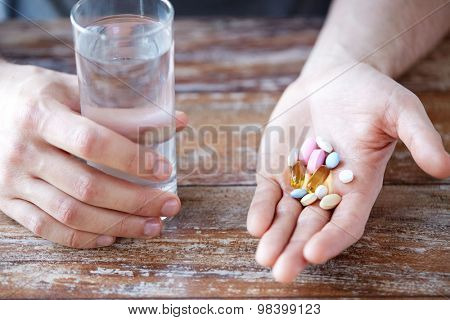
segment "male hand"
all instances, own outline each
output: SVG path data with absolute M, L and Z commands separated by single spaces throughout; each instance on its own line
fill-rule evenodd
M 326 85 L 333 74 L 338 74 L 338 70 L 329 70 L 326 76 L 313 79 L 301 77 L 287 89 L 273 113 L 261 145 L 256 191 L 248 213 L 248 229 L 251 234 L 261 238 L 256 254 L 256 259 L 261 265 L 272 268 L 275 279 L 282 282 L 292 282 L 308 263 L 322 264 L 340 253 L 361 238 L 372 207 L 381 189 L 386 165 L 393 152 L 397 139 L 401 139 L 407 146 L 417 164 L 427 173 L 438 178 L 447 178 L 450 174 L 450 158 L 444 147 L 440 136 L 434 128 L 418 98 L 412 93 L 393 80 L 366 64 L 361 64 Z M 285 172 L 272 172 L 271 168 L 287 167 L 286 161 L 290 147 L 287 140 L 288 130 L 293 127 L 299 136 L 303 128 L 309 127 L 309 136 L 321 136 L 330 142 L 341 158 L 341 163 L 333 172 L 333 192 L 342 195 L 342 201 L 333 212 L 320 209 L 318 202 L 303 209 L 299 201 L 290 197 L 289 179 Z M 337 177 L 341 169 L 351 169 L 355 175 L 354 181 L 348 184 L 342 184 Z M 280 142 L 278 137 L 270 127 L 284 128 L 285 140 Z M 289 110 L 288 109 L 311 93 L 310 97 Z M 321 87 L 316 93 L 312 92 Z
M 108 246 L 114 243 L 116 237 L 149 238 L 159 235 L 161 228 L 160 216 L 174 216 L 180 209 L 180 201 L 176 195 L 134 184 L 105 174 L 87 165 L 82 159 L 94 162 L 133 175 L 138 173 L 138 145 L 125 137 L 80 115 L 77 77 L 30 66 L 16 66 L 0 61 L 0 210 L 39 236 L 60 244 L 76 248 L 88 248 Z M 151 166 L 166 159 L 155 153 L 147 157 L 151 181 L 166 180 L 167 170 L 151 170 L 163 166 Z M 177 125 L 180 130 L 186 121 L 186 115 L 177 113 Z

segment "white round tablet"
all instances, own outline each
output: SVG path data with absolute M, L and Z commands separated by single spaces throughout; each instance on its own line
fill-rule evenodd
M 343 183 L 349 183 L 354 180 L 354 175 L 352 171 L 350 170 L 341 170 L 339 174 L 339 180 Z

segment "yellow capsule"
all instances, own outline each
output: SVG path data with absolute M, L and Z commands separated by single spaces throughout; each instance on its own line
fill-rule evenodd
M 296 189 L 302 187 L 305 179 L 306 169 L 304 165 L 299 161 L 297 161 L 295 165 L 291 168 L 291 186 Z
M 333 171 L 330 171 L 330 172 L 327 178 L 324 182 L 323 185 L 325 185 L 328 189 L 328 194 L 330 194 L 334 193 L 333 182 L 332 184 L 333 178 Z
M 307 186 L 311 177 L 311 174 L 307 172 L 306 171 L 304 182 L 302 188 L 306 190 L 307 190 Z
M 309 181 L 306 187 L 307 191 L 311 193 L 314 193 L 316 189 L 319 185 L 323 184 L 325 180 L 326 180 L 330 173 L 330 171 L 327 167 L 323 166 L 320 166 L 314 173 L 309 180 Z

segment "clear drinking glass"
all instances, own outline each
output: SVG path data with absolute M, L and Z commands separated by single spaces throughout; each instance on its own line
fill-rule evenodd
M 137 144 L 139 149 L 139 171 L 133 176 L 93 163 L 91 165 L 109 174 L 137 183 L 176 193 L 176 165 L 174 97 L 174 45 L 172 28 L 174 13 L 172 5 L 167 0 L 81 0 L 72 8 L 71 19 L 73 24 L 82 114 L 98 123 L 119 133 Z M 145 178 L 155 170 L 167 170 L 168 180 L 160 182 L 152 182 Z M 154 163 L 150 169 L 146 162 L 154 151 L 166 158 L 172 166 L 168 166 L 166 161 Z

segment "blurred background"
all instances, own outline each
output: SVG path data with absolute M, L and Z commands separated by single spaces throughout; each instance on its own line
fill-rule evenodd
M 218 16 L 285 17 L 295 16 L 314 17 L 326 16 L 327 11 L 331 0 L 171 0 L 177 16 Z M 18 12 L 34 20 L 48 20 L 68 16 L 71 8 L 78 0 L 0 0 L 0 21 L 17 18 L 23 18 Z

